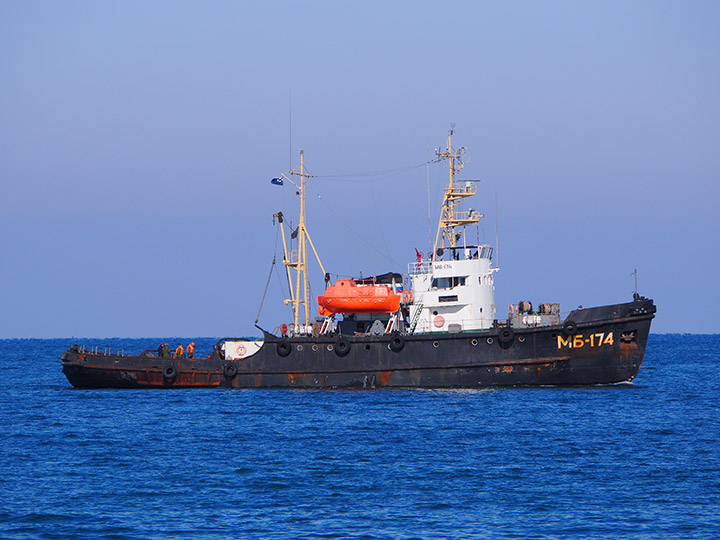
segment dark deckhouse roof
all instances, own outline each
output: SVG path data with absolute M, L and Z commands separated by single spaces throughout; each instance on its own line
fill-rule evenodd
M 357 278 L 354 280 L 358 283 L 366 283 L 387 284 L 391 284 L 394 280 L 397 285 L 402 284 L 403 280 L 402 275 L 398 273 L 388 272 L 380 275 L 363 278 Z

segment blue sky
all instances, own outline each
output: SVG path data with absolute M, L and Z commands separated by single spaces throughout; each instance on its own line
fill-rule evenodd
M 482 179 L 473 206 L 486 214 L 480 239 L 494 244 L 497 222 L 500 242 L 496 294 L 499 317 L 511 301 L 560 302 L 563 309 L 629 300 L 633 289 L 632 270 L 638 268 L 640 292 L 655 299 L 659 308 L 653 332 L 719 332 L 719 324 L 708 311 L 720 303 L 717 277 L 720 260 L 720 35 L 718 2 L 252 2 L 27 2 L 0 2 L 0 196 L 0 337 L 224 336 L 256 334 L 253 325 L 275 248 L 274 212 L 294 213 L 294 191 L 270 185 L 269 180 L 295 165 L 301 146 L 311 173 L 308 226 L 328 272 L 352 276 L 406 270 L 416 248 L 428 251 L 427 171 L 424 165 L 390 177 L 341 175 L 422 165 L 444 143 L 450 123 L 456 123 L 456 143 L 470 150 L 464 177 Z M 289 319 L 275 275 L 259 323 L 270 329 Z M 433 228 L 447 172 L 444 164 L 429 168 Z M 323 286 L 319 274 L 313 281 L 315 294 Z

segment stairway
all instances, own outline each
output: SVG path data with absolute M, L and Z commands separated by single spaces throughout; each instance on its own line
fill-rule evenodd
M 418 323 L 423 307 L 423 303 L 419 304 L 417 310 L 416 310 L 408 333 L 413 334 Z

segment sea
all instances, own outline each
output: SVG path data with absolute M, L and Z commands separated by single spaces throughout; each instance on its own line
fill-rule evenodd
M 363 391 L 189 389 L 147 390 L 76 390 L 61 373 L 60 354 L 73 343 L 128 352 L 156 348 L 161 341 L 189 343 L 190 339 L 64 339 L 0 340 L 3 379 L 0 397 L 0 538 L 5 539 L 387 539 L 608 539 L 720 539 L 720 335 L 672 335 L 651 335 L 643 367 L 633 383 L 579 388 L 518 388 L 475 390 L 371 390 Z M 216 339 L 194 339 L 198 354 L 209 353 Z

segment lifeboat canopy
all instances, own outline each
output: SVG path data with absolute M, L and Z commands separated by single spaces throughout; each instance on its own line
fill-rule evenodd
M 401 295 L 395 293 L 388 285 L 366 284 L 360 284 L 352 279 L 338 280 L 334 285 L 327 288 L 323 294 L 317 297 L 320 315 L 325 316 L 337 313 L 394 313 L 400 308 Z

